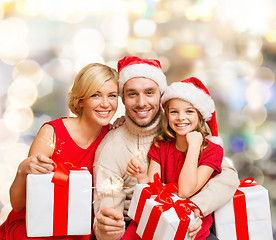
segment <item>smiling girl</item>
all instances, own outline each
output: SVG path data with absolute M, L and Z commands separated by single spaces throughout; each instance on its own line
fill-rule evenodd
M 191 78 L 178 82 L 172 83 L 165 91 L 161 99 L 165 111 L 165 115 L 163 119 L 163 130 L 161 134 L 155 137 L 148 154 L 150 161 L 148 172 L 144 166 L 136 159 L 132 159 L 129 163 L 127 171 L 128 175 L 136 177 L 139 183 L 146 183 L 153 180 L 153 176 L 156 172 L 160 175 L 163 183 L 171 183 L 178 182 L 178 195 L 184 198 L 188 198 L 199 192 L 204 185 L 208 182 L 208 180 L 217 174 L 221 173 L 221 164 L 223 157 L 223 149 L 218 143 L 222 144 L 221 140 L 218 136 L 214 102 L 205 86 L 196 78 Z M 209 229 L 213 223 L 211 214 L 203 218 L 202 228 L 198 233 L 195 239 L 217 239 L 211 234 Z M 208 134 L 205 122 L 209 126 L 212 136 L 209 140 L 206 137 Z

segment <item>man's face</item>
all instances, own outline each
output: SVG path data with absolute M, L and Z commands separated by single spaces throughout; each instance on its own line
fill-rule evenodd
M 158 84 L 154 81 L 150 79 L 146 78 L 137 77 L 129 80 L 125 83 L 124 87 L 123 102 L 125 105 L 127 115 L 131 118 L 131 120 L 139 126 L 145 127 L 151 124 L 157 115 L 160 109 L 160 98 L 161 96 Z

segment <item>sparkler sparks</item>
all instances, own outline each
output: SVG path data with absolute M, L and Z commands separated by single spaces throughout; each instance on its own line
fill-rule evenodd
M 41 138 L 43 143 L 53 150 L 54 151 L 56 147 L 57 146 L 60 148 L 58 149 L 56 149 L 56 154 L 60 154 L 62 149 L 62 145 L 66 143 L 64 142 L 59 142 L 58 146 L 57 144 L 56 146 L 56 141 L 58 140 L 54 140 L 54 136 L 50 137 L 44 136 L 42 137 Z
M 114 199 L 114 193 L 118 193 L 121 192 L 124 187 L 123 186 L 123 180 L 121 178 L 114 176 L 108 176 L 103 183 L 99 184 L 99 188 L 98 186 L 97 191 L 101 193 L 101 194 L 108 195 L 112 195 Z
M 104 179 L 104 181 L 96 183 L 95 191 L 96 195 L 98 195 L 100 200 L 101 199 L 107 197 L 112 197 L 113 201 L 113 206 L 109 206 L 111 207 L 115 207 L 116 197 L 121 194 L 122 194 L 123 189 L 127 188 L 129 187 L 124 187 L 124 181 L 122 177 L 112 172 L 108 173 L 106 168 L 102 167 L 103 166 L 98 166 L 97 170 L 97 174 L 102 176 L 102 179 Z M 94 203 L 97 199 L 95 199 Z

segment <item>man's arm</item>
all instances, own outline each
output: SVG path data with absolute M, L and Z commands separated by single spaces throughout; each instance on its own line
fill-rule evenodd
M 109 187 L 112 182 L 121 185 L 122 188 L 124 183 L 122 177 L 125 173 L 122 167 L 120 148 L 115 146 L 114 142 L 120 142 L 113 137 L 115 130 L 106 135 L 106 136 L 98 147 L 95 156 L 93 172 L 94 176 L 93 177 L 95 189 L 94 194 L 93 205 L 96 218 L 93 227 L 97 240 L 116 240 L 121 238 L 125 230 L 125 225 L 123 215 L 125 197 L 125 193 L 119 189 L 119 191 L 113 190 Z
M 222 172 L 211 179 L 208 182 L 200 192 L 191 198 L 191 202 L 192 201 L 199 206 L 205 216 L 213 212 L 221 207 L 229 201 L 233 196 L 240 183 L 236 169 L 233 166 L 230 160 L 226 158 L 223 158 L 222 165 Z

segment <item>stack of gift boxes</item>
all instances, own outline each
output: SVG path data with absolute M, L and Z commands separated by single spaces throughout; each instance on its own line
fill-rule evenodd
M 194 218 L 193 209 L 198 208 L 195 204 L 189 200 L 180 198 L 175 194 L 177 192 L 177 188 L 176 184 L 171 184 L 163 185 L 160 180 L 159 176 L 155 174 L 153 183 L 145 184 L 137 184 L 135 188 L 131 203 L 129 208 L 128 215 L 138 224 L 137 233 L 142 239 L 164 240 L 171 239 L 190 239 L 188 236 L 188 227 L 197 220 Z
M 265 188 L 259 185 L 251 178 L 242 181 L 233 198 L 221 208 L 214 212 L 214 218 L 216 235 L 219 240 L 273 240 L 271 219 L 268 192 Z M 152 184 L 138 184 L 135 189 L 133 197 L 130 206 L 128 214 L 138 225 L 136 233 L 143 239 L 156 239 L 160 240 L 171 239 L 188 240 L 187 231 L 188 227 L 195 222 L 193 208 L 187 211 L 184 209 L 177 209 L 177 204 L 182 202 L 183 206 L 193 205 L 192 202 L 182 199 L 173 194 L 169 197 L 165 193 L 165 197 L 159 196 L 166 192 L 170 191 L 171 187 L 167 188 L 165 191 L 161 190 L 161 193 L 155 190 Z M 176 212 L 183 211 L 182 216 L 187 216 L 183 218 Z M 168 185 L 164 185 L 164 188 Z

